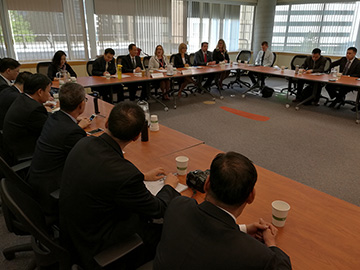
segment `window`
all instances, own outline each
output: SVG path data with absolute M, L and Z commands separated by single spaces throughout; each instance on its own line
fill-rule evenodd
M 307 53 L 311 52 L 313 48 L 319 47 L 324 54 L 333 55 L 343 55 L 347 48 L 358 43 L 360 38 L 358 34 L 360 18 L 360 2 L 359 2 L 310 4 L 286 5 L 280 5 L 276 7 L 275 19 L 273 32 L 272 49 L 275 51 L 283 51 Z
M 1 25 L 0 26 L 0 58 L 4 58 L 7 54 L 6 49 L 4 37 Z

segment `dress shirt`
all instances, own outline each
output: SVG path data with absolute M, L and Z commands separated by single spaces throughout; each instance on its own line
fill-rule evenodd
M 272 52 L 268 49 L 265 52 L 262 50 L 259 51 L 256 58 L 255 63 L 255 65 L 267 66 L 271 66 L 272 65 L 274 60 L 274 56 Z
M 245 224 L 238 224 L 239 226 L 240 231 L 245 232 L 243 233 L 247 233 L 247 228 Z M 234 219 L 234 220 L 236 224 L 236 219 L 234 215 L 228 211 L 216 205 L 218 208 L 222 210 L 228 214 Z

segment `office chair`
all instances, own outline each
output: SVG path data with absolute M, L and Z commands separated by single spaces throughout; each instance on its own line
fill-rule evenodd
M 194 64 L 195 53 L 192 53 L 189 55 L 190 59 L 190 65 L 193 66 Z
M 234 84 L 238 84 L 242 89 L 242 85 L 247 86 L 245 87 L 250 87 L 250 83 L 242 81 L 240 78 L 243 75 L 247 74 L 247 71 L 241 70 L 236 70 L 236 79 L 228 84 L 227 88 L 231 88 L 230 87 L 233 89 Z M 241 61 L 243 64 L 246 60 L 249 64 L 249 62 L 251 58 L 251 51 L 247 50 L 241 50 L 238 54 L 236 58 L 236 62 Z
M 47 76 L 48 72 L 48 68 L 52 62 L 39 62 L 36 67 L 37 73 L 39 73 Z
M 93 64 L 95 60 L 89 60 L 86 65 L 86 69 L 89 76 L 93 76 L 92 75 Z
M 174 62 L 175 54 L 172 54 L 170 57 L 170 62 L 174 67 Z
M 291 70 L 295 70 L 297 65 L 300 67 L 304 64 L 304 62 L 307 57 L 306 55 L 295 55 L 292 59 L 290 65 Z M 288 91 L 288 94 L 292 94 L 295 95 L 296 93 L 297 84 L 298 80 L 293 78 L 292 79 L 286 78 L 290 83 L 291 80 L 289 87 L 286 87 L 281 90 L 281 92 L 286 91 Z
M 143 57 L 143 66 L 146 70 L 149 66 L 149 61 L 151 57 L 150 56 L 147 56 Z
M 325 57 L 326 59 L 326 61 L 324 69 L 324 73 L 329 73 L 330 71 L 332 61 L 331 58 L 327 57 Z M 320 100 L 321 98 L 325 99 L 324 105 L 326 106 L 327 104 L 330 100 L 329 98 L 322 95 L 321 96 L 321 91 L 323 87 L 324 85 L 325 87 L 325 84 L 321 84 L 320 87 L 318 95 L 318 98 L 316 99 Z M 339 108 L 343 104 L 341 103 L 336 107 Z

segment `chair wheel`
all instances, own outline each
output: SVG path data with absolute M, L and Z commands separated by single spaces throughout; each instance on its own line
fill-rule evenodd
M 247 96 L 244 94 L 242 94 L 242 98 L 245 98 Z
M 174 105 L 174 109 L 178 108 L 176 107 L 178 106 Z
M 164 111 L 168 112 L 167 111 L 170 109 L 168 107 L 164 107 Z
M 223 100 L 224 98 L 224 96 L 220 96 L 220 100 Z
M 216 101 L 215 97 L 213 97 L 212 100 L 215 101 Z
M 290 108 L 290 105 L 288 104 L 285 105 L 286 108 Z
M 360 124 L 360 120 L 356 120 L 356 124 Z
M 297 105 L 295 108 L 296 112 L 297 111 L 300 109 Z

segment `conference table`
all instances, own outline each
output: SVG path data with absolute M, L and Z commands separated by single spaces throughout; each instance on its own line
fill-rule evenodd
M 313 270 L 358 269 L 360 265 L 360 251 L 358 247 L 360 242 L 360 207 L 341 200 L 258 166 L 256 166 L 258 173 L 258 180 L 255 187 L 256 191 L 255 201 L 246 207 L 243 213 L 236 221 L 240 224 L 256 222 L 260 217 L 271 222 L 271 202 L 275 200 L 283 200 L 289 203 L 291 207 L 285 227 L 279 229 L 277 241 L 278 246 L 290 256 L 294 270 Z M 161 125 L 159 131 L 150 133 L 150 140 L 146 142 L 136 141 L 129 144 L 124 150 L 124 156 L 144 172 L 159 166 L 163 167 L 166 172 L 176 172 L 176 165 L 175 158 L 181 154 L 189 157 L 188 171 L 199 169 L 204 170 L 209 168 L 213 158 L 222 151 L 205 144 L 200 140 L 194 138 Z M 99 107 L 105 117 L 96 117 L 88 129 L 92 129 L 105 126 L 105 122 L 112 105 L 99 100 Z M 187 189 L 181 195 L 192 197 L 200 203 L 206 198 L 204 194 Z M 84 116 L 89 116 L 93 111 L 93 106 L 88 102 Z M 186 176 L 178 176 L 181 183 L 186 184 Z

